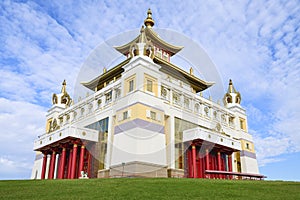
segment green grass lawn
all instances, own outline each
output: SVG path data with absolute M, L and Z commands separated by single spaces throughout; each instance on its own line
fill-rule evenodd
M 114 179 L 97 179 L 75 180 L 22 180 L 0 181 L 0 199 L 89 199 L 178 199 L 182 200 L 187 199 L 271 199 L 300 199 L 300 182 L 269 181 L 221 180 L 195 179 L 151 178 L 152 179 L 132 178 L 116 178 Z

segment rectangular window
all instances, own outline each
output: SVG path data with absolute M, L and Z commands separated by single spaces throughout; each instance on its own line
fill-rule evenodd
M 130 80 L 129 83 L 129 88 L 128 92 L 130 92 L 134 90 L 134 80 Z
M 93 123 L 87 126 L 84 127 L 87 128 L 93 129 L 99 131 L 99 144 L 97 148 L 99 147 L 99 152 L 101 152 L 101 154 L 99 154 L 99 157 L 97 157 L 99 165 L 97 163 L 97 167 L 93 166 L 91 167 L 93 172 L 94 171 L 97 172 L 99 168 L 100 169 L 105 169 L 106 167 L 107 149 L 108 143 L 107 145 L 108 135 L 108 129 L 109 119 L 108 117 Z M 88 177 L 95 178 L 97 177 L 96 173 L 92 173 L 88 175 L 90 176 Z
M 128 119 L 128 111 L 124 111 L 126 112 L 123 112 L 123 120 Z
M 115 99 L 119 99 L 121 95 L 121 89 L 117 88 L 115 91 Z
M 150 111 L 150 117 L 152 120 L 156 120 L 156 112 Z
M 153 92 L 153 81 L 152 81 L 148 79 L 147 80 L 147 91 L 152 92 Z
M 246 130 L 246 123 L 245 119 L 240 119 L 240 129 L 244 130 L 245 132 Z
M 183 143 L 183 131 L 185 130 L 194 128 L 199 127 L 199 125 L 191 123 L 191 122 L 180 119 L 175 117 L 174 123 L 175 139 L 175 145 L 174 143 L 175 151 L 175 158 L 177 158 L 175 161 L 175 168 L 178 169 L 184 169 L 185 151 L 185 149 Z
M 180 105 L 180 95 L 178 93 L 174 92 L 173 93 L 173 103 L 179 105 Z
M 135 81 L 136 75 L 134 74 L 129 77 L 125 79 L 124 84 L 124 95 L 126 95 L 131 92 L 135 90 L 136 88 L 136 79 Z
M 107 103 L 111 102 L 112 98 L 112 91 L 109 92 L 105 94 L 106 103 Z
M 234 125 L 234 117 L 231 117 L 230 115 L 229 120 L 229 125 L 233 127 Z
M 246 149 L 250 149 L 249 144 L 250 143 L 246 143 Z

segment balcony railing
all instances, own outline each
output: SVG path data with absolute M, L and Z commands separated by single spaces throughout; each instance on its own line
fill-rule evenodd
M 68 137 L 76 138 L 89 141 L 98 142 L 98 131 L 92 129 L 77 127 L 71 126 L 67 126 L 65 127 L 60 129 L 53 132 L 44 134 L 40 136 L 39 137 L 38 139 L 34 141 L 34 150 L 37 150 L 41 148 L 51 144 L 59 141 Z
M 199 127 L 195 128 L 183 131 L 183 142 L 185 142 L 194 140 L 199 139 L 205 141 L 211 142 L 211 143 L 220 145 L 228 147 L 232 149 L 239 150 L 241 150 L 241 145 L 240 141 L 234 139 L 225 135 L 219 134 L 209 130 L 202 128 Z

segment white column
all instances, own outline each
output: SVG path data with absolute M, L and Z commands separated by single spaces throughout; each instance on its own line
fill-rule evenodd
M 56 156 L 55 160 L 56 158 L 55 165 L 54 175 L 53 179 L 56 179 L 57 177 L 59 162 L 58 163 L 59 159 L 60 153 L 59 155 L 57 152 Z
M 50 164 L 50 156 L 52 155 L 47 155 L 47 162 L 46 166 L 45 179 L 48 179 Z

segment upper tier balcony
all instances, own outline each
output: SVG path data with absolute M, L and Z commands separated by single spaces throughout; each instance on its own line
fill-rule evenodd
M 46 133 L 40 136 L 39 137 L 39 138 L 34 141 L 34 150 L 39 150 L 44 147 L 50 145 L 67 138 L 76 138 L 82 140 L 90 141 L 94 142 L 98 142 L 98 131 L 96 130 L 85 128 L 71 126 L 67 126 L 55 131 L 54 131 L 50 133 Z
M 202 128 L 198 127 L 196 128 L 195 128 L 183 131 L 183 142 L 186 142 L 195 140 L 199 140 L 209 142 L 209 143 L 218 145 L 229 148 L 234 150 L 239 151 L 241 150 L 241 142 L 225 135 L 214 133 L 215 132 Z

